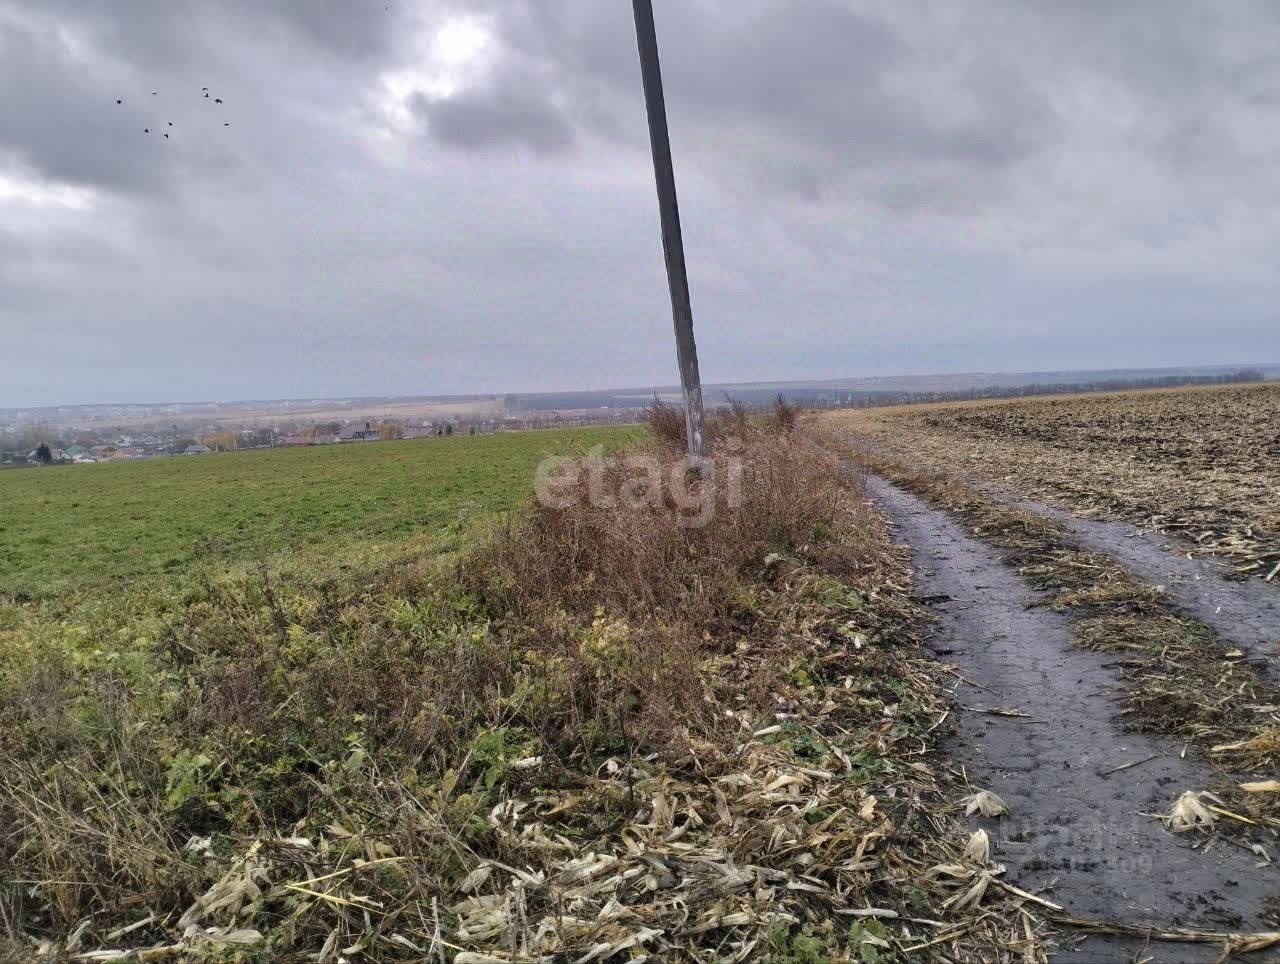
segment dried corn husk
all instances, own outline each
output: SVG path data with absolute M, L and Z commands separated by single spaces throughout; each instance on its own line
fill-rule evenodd
M 965 849 L 964 856 L 971 861 L 984 866 L 989 862 L 990 854 L 990 845 L 989 838 L 985 830 L 979 828 L 970 837 Z
M 1265 781 L 1246 783 L 1240 785 L 1245 792 L 1252 793 L 1280 793 L 1280 780 L 1268 780 Z
M 1211 829 L 1218 819 L 1201 801 L 1201 793 L 1186 791 L 1179 796 L 1163 819 L 1165 826 L 1173 832 L 1178 833 L 1200 828 Z
M 1001 798 L 993 792 L 988 790 L 980 790 L 960 801 L 965 807 L 965 814 L 969 816 L 978 813 L 985 817 L 993 818 L 1009 814 L 1009 808 Z

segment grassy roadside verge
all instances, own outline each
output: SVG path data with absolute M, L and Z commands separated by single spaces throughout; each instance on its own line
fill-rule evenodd
M 1004 551 L 1006 561 L 1034 588 L 1048 594 L 1046 604 L 1071 614 L 1077 644 L 1114 655 L 1124 683 L 1122 718 L 1136 730 L 1165 734 L 1193 745 L 1222 771 L 1258 774 L 1248 782 L 1261 782 L 1276 775 L 1280 749 L 1280 689 L 1210 628 L 1186 616 L 1157 588 L 1135 578 L 1112 558 L 1080 548 L 1065 528 L 1034 513 L 998 502 L 966 484 L 940 472 L 920 470 L 881 448 L 865 446 L 837 431 L 823 430 L 824 443 L 960 519 L 974 536 Z M 1252 823 L 1228 820 L 1224 825 L 1250 833 L 1267 828 L 1280 828 L 1280 804 L 1275 793 L 1245 791 L 1225 774 L 1221 785 L 1212 789 L 1227 802 L 1229 809 Z
M 910 603 L 910 570 L 854 484 L 787 426 L 739 426 L 741 471 L 741 504 L 720 501 L 706 526 L 682 526 L 678 495 L 665 481 L 647 508 L 600 504 L 584 496 L 562 510 L 533 506 L 446 565 L 431 557 L 357 558 L 338 574 L 239 572 L 195 585 L 165 619 L 126 640 L 30 633 L 0 654 L 0 861 L 13 871 L 0 887 L 0 921 L 14 957 L 119 952 L 119 959 L 503 961 L 630 957 L 797 961 L 926 959 L 941 948 L 954 960 L 988 960 L 1012 948 L 1032 960 L 1044 956 L 1031 904 L 1003 887 L 994 868 L 972 854 L 931 736 L 946 710 L 917 641 L 920 615 Z M 606 459 L 598 469 L 607 491 L 623 492 L 628 470 Z M 666 466 L 677 453 L 657 441 L 645 451 Z

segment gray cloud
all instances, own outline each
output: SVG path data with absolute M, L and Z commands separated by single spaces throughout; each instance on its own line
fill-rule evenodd
M 758 185 L 816 200 L 832 187 L 859 180 L 890 207 L 912 206 L 925 191 L 945 204 L 941 191 L 973 194 L 1013 164 L 1049 144 L 1057 131 L 1047 99 L 1011 79 L 988 55 L 939 49 L 950 63 L 924 62 L 912 39 L 880 13 L 829 0 L 802 3 L 689 4 L 662 9 L 665 82 L 676 136 L 721 172 L 738 173 Z M 456 126 L 483 125 L 489 100 L 516 96 L 535 113 L 569 117 L 581 131 L 635 140 L 637 127 L 619 128 L 616 115 L 640 116 L 633 30 L 626 9 L 561 0 L 526 0 L 494 8 L 509 60 L 538 68 L 510 71 L 485 81 L 485 98 L 470 105 L 466 89 L 448 100 Z M 467 148 L 471 145 L 437 133 L 443 139 Z
M 110 5 L 88 0 L 46 0 L 37 7 L 64 25 L 71 25 L 91 36 L 101 48 L 140 66 L 174 68 L 192 58 L 233 60 L 236 52 L 222 47 L 223 40 L 234 39 L 242 43 L 266 42 L 276 44 L 281 53 L 315 54 L 355 61 L 377 61 L 395 46 L 411 4 L 374 0 L 308 0 L 304 3 L 263 4 L 254 0 L 224 0 L 216 5 L 198 0 L 115 0 Z
M 536 390 L 671 381 L 670 329 L 630 6 L 585 0 L 328 0 L 312 3 L 0 0 L 0 399 L 0 405 L 104 399 Z M 1280 360 L 1274 252 L 1280 239 L 1279 15 L 1269 3 L 1032 5 L 1006 0 L 943 4 L 912 0 L 659 0 L 657 12 L 703 367 L 709 379 L 770 378 L 920 371 Z M 440 41 L 464 17 L 466 41 Z M 168 142 L 141 131 L 175 123 Z M 216 107 L 199 93 L 206 85 L 226 101 Z
M 556 105 L 550 92 L 530 89 L 538 80 L 527 72 L 504 70 L 494 83 L 446 97 L 432 98 L 419 93 L 413 95 L 410 105 L 436 140 L 446 145 L 468 149 L 523 146 L 542 153 L 560 153 L 573 144 L 576 137 L 571 122 Z
M 115 109 L 115 96 L 76 55 L 73 46 L 50 24 L 26 27 L 0 24 L 0 153 L 7 149 L 21 161 L 57 181 L 100 185 L 121 190 L 163 189 L 167 181 L 167 169 L 159 155 L 138 152 L 136 144 L 143 125 L 134 113 Z

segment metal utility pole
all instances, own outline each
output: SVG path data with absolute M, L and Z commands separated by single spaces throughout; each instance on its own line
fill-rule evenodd
M 703 439 L 703 403 L 679 213 L 654 18 L 652 0 L 633 0 L 634 14 L 660 211 L 664 251 L 670 291 L 677 347 L 677 357 L 685 402 L 688 445 L 691 459 L 701 458 Z

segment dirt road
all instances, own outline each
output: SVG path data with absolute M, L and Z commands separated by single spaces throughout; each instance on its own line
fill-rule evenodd
M 1223 930 L 1268 930 L 1267 899 L 1280 893 L 1278 865 L 1257 869 L 1258 856 L 1222 839 L 1197 851 L 1198 838 L 1174 836 L 1149 814 L 1164 812 L 1183 790 L 1199 790 L 1213 783 L 1214 771 L 1166 741 L 1125 732 L 1113 719 L 1118 708 L 1112 692 L 1118 678 L 1105 656 L 1074 647 L 1069 616 L 1032 606 L 1038 598 L 992 549 L 970 538 L 960 526 L 913 495 L 873 478 L 868 489 L 915 555 L 918 595 L 932 603 L 940 620 L 931 646 L 969 682 L 958 682 L 957 700 L 962 706 L 951 751 L 975 784 L 994 790 L 1009 804 L 1011 815 L 1001 821 L 985 821 L 993 843 L 993 859 L 1005 863 L 1014 882 L 1065 906 L 1069 915 Z M 1132 961 L 1142 942 L 1093 937 L 1075 947 L 1068 932 L 1056 960 L 1085 962 Z M 1209 961 L 1218 957 L 1217 947 L 1163 944 L 1149 951 L 1157 961 Z M 1031 718 L 992 715 L 994 709 L 1022 710 Z M 1280 960 L 1280 954 L 1262 954 L 1254 960 Z M 1108 774 L 1111 769 L 1139 761 L 1140 765 Z

